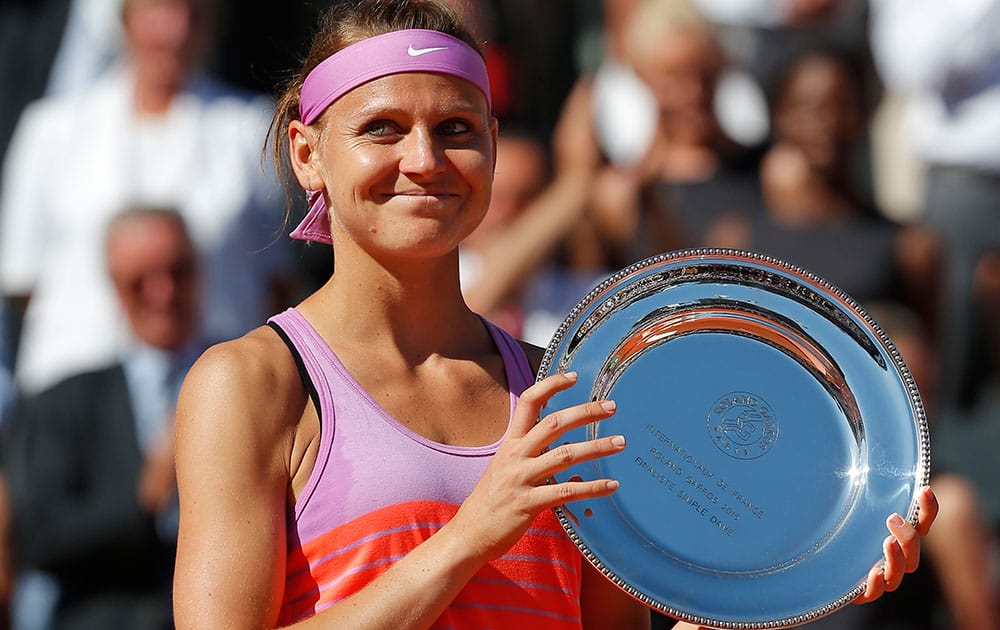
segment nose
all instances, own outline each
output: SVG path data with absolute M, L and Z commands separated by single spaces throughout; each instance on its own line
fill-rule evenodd
M 681 107 L 703 107 L 707 100 L 708 90 L 703 78 L 694 73 L 686 74 L 675 77 L 672 87 L 674 93 L 670 96 L 676 104 Z
M 164 47 L 179 48 L 185 45 L 193 36 L 195 19 L 194 8 L 189 2 L 168 2 L 149 6 L 146 13 L 142 15 L 145 19 L 150 35 L 150 40 Z
M 155 273 L 144 279 L 142 288 L 144 297 L 147 302 L 160 308 L 164 308 L 172 304 L 177 298 L 179 287 L 177 280 L 172 277 L 170 273 Z
M 401 152 L 399 163 L 400 171 L 409 175 L 426 176 L 440 172 L 446 168 L 446 159 L 443 145 L 437 141 L 431 131 L 421 126 L 414 126 L 399 145 Z

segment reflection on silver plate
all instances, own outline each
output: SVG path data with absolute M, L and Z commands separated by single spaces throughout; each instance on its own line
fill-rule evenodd
M 622 484 L 612 497 L 572 503 L 556 510 L 561 522 L 584 556 L 606 576 L 650 607 L 677 618 L 717 628 L 771 628 L 793 626 L 830 613 L 860 595 L 868 570 L 881 559 L 886 517 L 895 511 L 916 522 L 916 493 L 929 479 L 929 442 L 925 415 L 915 384 L 893 344 L 878 325 L 849 297 L 819 278 L 789 264 L 751 253 L 718 249 L 684 251 L 651 258 L 620 271 L 592 291 L 565 319 L 546 350 L 538 376 L 577 370 L 581 384 L 553 397 L 544 413 L 588 400 L 611 398 L 619 404 L 615 417 L 567 433 L 566 442 L 624 433 L 628 445 L 622 454 L 571 467 L 555 480 L 613 478 Z

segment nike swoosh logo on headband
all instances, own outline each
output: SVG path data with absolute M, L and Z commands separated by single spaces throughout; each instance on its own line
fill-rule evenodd
M 433 47 L 418 49 L 414 48 L 411 43 L 408 48 L 407 53 L 409 56 L 414 57 L 420 56 L 425 54 L 437 51 L 446 50 L 448 47 Z

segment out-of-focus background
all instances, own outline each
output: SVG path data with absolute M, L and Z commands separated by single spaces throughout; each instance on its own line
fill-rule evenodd
M 461 251 L 463 288 L 472 307 L 521 337 L 543 346 L 572 306 L 609 273 L 657 253 L 691 247 L 731 247 L 761 252 L 813 271 L 850 294 L 888 331 L 920 386 L 932 425 L 933 481 L 943 511 L 925 544 L 922 567 L 896 592 L 868 606 L 851 606 L 812 625 L 842 628 L 999 628 L 996 536 L 1000 522 L 1000 111 L 1000 0 L 449 0 L 468 15 L 484 45 L 501 133 L 491 210 Z M 285 194 L 264 144 L 274 101 L 300 64 L 318 19 L 333 2 L 317 0 L 0 0 L 0 470 L 0 628 L 169 628 L 169 579 L 176 520 L 169 419 L 179 377 L 207 344 L 239 336 L 317 287 L 334 269 L 330 248 L 290 241 L 284 234 L 303 212 L 301 194 Z

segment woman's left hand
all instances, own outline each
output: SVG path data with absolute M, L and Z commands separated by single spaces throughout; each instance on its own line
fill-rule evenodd
M 930 487 L 924 487 L 918 497 L 918 521 L 916 525 L 906 522 L 899 514 L 893 514 L 887 521 L 887 526 L 891 534 L 883 542 L 884 560 L 875 565 L 868 574 L 865 591 L 853 601 L 859 604 L 867 603 L 879 598 L 886 592 L 895 591 L 900 585 L 905 574 L 914 572 L 919 564 L 921 544 L 920 538 L 927 534 L 938 512 L 938 502 Z

